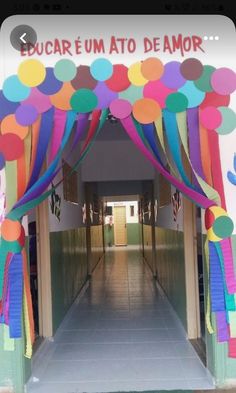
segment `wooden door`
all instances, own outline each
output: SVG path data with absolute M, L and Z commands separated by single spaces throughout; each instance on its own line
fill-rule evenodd
M 114 209 L 114 238 L 115 244 L 116 246 L 127 245 L 127 237 L 126 218 L 126 207 L 124 206 L 115 206 Z

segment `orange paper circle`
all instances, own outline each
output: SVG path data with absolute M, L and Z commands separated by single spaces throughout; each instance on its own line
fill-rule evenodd
M 143 98 L 141 99 L 136 101 L 133 105 L 133 115 L 137 121 L 143 124 L 148 124 L 153 122 L 158 119 L 157 118 L 161 116 L 161 109 L 158 103 L 152 99 L 147 98 Z
M 1 133 L 3 134 L 7 134 L 9 133 L 14 134 L 18 136 L 23 140 L 27 135 L 29 130 L 28 126 L 22 126 L 19 124 L 17 122 L 14 114 L 10 114 L 3 119 L 1 125 Z
M 17 241 L 21 234 L 21 226 L 20 222 L 16 221 L 13 221 L 9 219 L 5 219 L 2 223 L 1 228 L 1 234 L 4 240 L 9 241 Z
M 144 60 L 142 64 L 141 65 L 141 70 L 143 77 L 151 81 L 157 80 L 160 79 L 164 71 L 164 67 L 162 62 L 159 59 L 155 58 L 149 58 L 145 60 Z
M 57 108 L 63 110 L 71 110 L 71 106 L 70 101 L 72 96 L 75 91 L 70 82 L 65 82 L 60 90 L 55 94 L 50 96 L 50 100 L 53 105 Z

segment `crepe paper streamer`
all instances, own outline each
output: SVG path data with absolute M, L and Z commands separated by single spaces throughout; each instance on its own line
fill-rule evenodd
M 222 135 L 226 135 L 232 132 L 236 127 L 236 115 L 234 111 L 230 108 L 226 107 L 224 107 L 223 106 L 218 108 L 219 112 L 220 112 L 222 117 L 222 121 L 220 125 L 216 129 L 217 133 Z
M 4 153 L 0 153 L 0 172 L 5 166 L 5 158 L 3 154 Z
M 112 101 L 109 107 L 111 114 L 115 117 L 119 119 L 122 119 L 127 117 L 131 114 L 132 110 L 132 106 L 129 101 L 121 98 L 119 98 Z
M 161 117 L 161 109 L 158 103 L 152 99 L 147 98 L 143 98 L 138 100 L 133 104 L 133 115 L 136 120 L 143 124 L 147 124 L 151 123 L 155 121 L 160 117 Z
M 27 304 L 26 294 L 24 288 L 23 301 L 23 318 L 25 337 L 25 357 L 31 359 L 32 357 L 33 351 L 31 339 L 30 330 L 30 325 L 28 313 Z
M 82 113 L 86 113 L 90 112 L 96 108 L 98 104 L 98 99 L 95 93 L 89 89 L 81 89 L 75 92 L 74 92 L 70 100 L 70 104 L 72 109 L 76 112 Z
M 44 81 L 39 85 L 38 86 L 38 90 L 42 93 L 48 95 L 52 95 L 58 92 L 61 88 L 63 84 L 63 83 L 56 78 L 54 74 L 54 69 L 50 67 L 46 68 L 46 75 Z
M 1 236 L 7 241 L 13 241 L 17 240 L 20 236 L 21 232 L 21 226 L 20 222 L 16 221 L 8 220 L 10 219 L 5 219 L 2 224 L 1 227 Z
M 5 80 L 3 84 L 3 93 L 6 99 L 12 102 L 19 102 L 24 100 L 29 96 L 30 92 L 30 88 L 24 85 L 19 79 L 17 75 L 12 75 Z
M 220 126 L 222 122 L 222 115 L 219 109 L 216 108 L 212 106 L 210 106 L 200 110 L 199 114 L 199 118 L 200 122 L 204 128 L 206 128 L 210 130 L 213 130 Z
M 40 131 L 41 117 L 41 115 L 37 120 L 31 127 L 31 152 L 30 163 L 30 167 L 29 176 L 31 177 L 35 163 L 37 151 L 39 135 Z
M 144 60 L 141 64 L 141 70 L 143 77 L 150 81 L 154 81 L 160 79 L 163 74 L 164 70 L 164 66 L 162 62 L 157 58 L 151 57 L 149 58 Z
M 73 80 L 76 75 L 77 71 L 77 70 L 76 66 L 72 60 L 66 59 L 61 59 L 55 64 L 54 69 L 54 74 L 55 76 L 59 81 L 66 82 Z
M 159 163 L 164 167 L 163 163 L 156 145 L 156 143 L 154 135 L 154 124 L 152 123 L 150 124 L 145 124 L 142 126 L 143 130 L 143 132 L 151 148 Z
M 3 324 L 3 347 L 4 351 L 14 351 L 15 349 L 15 340 L 11 338 L 10 339 L 9 332 L 9 326 L 8 326 L 5 324 Z
M 166 134 L 168 142 L 168 145 L 172 155 L 177 168 L 185 184 L 189 187 L 193 189 L 194 189 L 186 174 L 182 163 L 180 147 L 180 142 L 178 136 L 178 132 L 175 114 L 167 110 L 164 110 L 163 113 Z
M 211 77 L 216 68 L 210 65 L 205 65 L 204 64 L 203 69 L 201 76 L 198 79 L 194 81 L 195 86 L 200 90 L 204 92 L 211 92 L 213 89 L 211 83 Z
M 27 59 L 20 64 L 18 68 L 18 75 L 19 79 L 25 86 L 32 87 L 38 86 L 40 84 L 44 81 L 46 75 L 46 71 L 44 66 L 39 60 L 33 59 Z
M 101 114 L 101 110 L 96 110 L 92 112 L 92 116 L 90 125 L 87 136 L 81 150 L 82 154 L 84 152 L 90 141 L 93 137 L 96 131 L 98 123 L 99 123 L 100 116 Z
M 10 264 L 9 271 L 9 285 L 10 297 L 9 318 L 9 322 L 10 338 L 19 338 L 22 336 L 21 327 L 21 313 L 22 309 L 23 279 L 22 255 L 20 254 L 14 254 Z
M 228 292 L 229 294 L 233 294 L 236 293 L 236 280 L 234 268 L 233 257 L 232 250 L 231 241 L 228 237 L 227 239 L 223 239 L 220 243 L 221 248 L 223 256 L 225 272 L 226 281 Z
M 181 112 L 185 111 L 188 106 L 188 100 L 186 96 L 182 93 L 181 92 L 177 92 L 175 93 L 169 94 L 167 98 L 166 99 L 166 108 L 171 112 L 178 113 L 176 112 Z
M 143 64 L 139 61 L 130 66 L 128 70 L 128 77 L 130 82 L 135 86 L 144 86 L 148 81 L 143 75 L 141 69 L 141 65 Z
M 37 111 L 39 113 L 43 113 L 49 110 L 52 106 L 49 96 L 48 96 L 44 94 L 37 88 L 32 88 L 30 94 L 28 98 L 21 103 L 24 105 L 30 105 L 34 107 Z
M 188 134 L 186 118 L 186 112 L 181 112 L 183 113 L 178 113 L 176 116 L 180 138 L 190 166 L 197 179 L 198 182 L 201 188 L 209 199 L 214 200 L 216 204 L 220 204 L 220 198 L 218 192 L 215 190 L 205 181 L 199 176 L 193 167 L 192 163 L 190 159 L 188 145 Z
M 200 106 L 201 109 L 211 106 L 219 107 L 222 106 L 228 106 L 230 101 L 230 95 L 221 95 L 213 91 L 213 92 L 206 93 L 205 97 L 203 101 Z
M 198 108 L 187 109 L 187 122 L 189 134 L 189 147 L 190 159 L 193 167 L 197 174 L 204 180 L 205 180 L 201 162 L 200 144 L 199 135 L 199 127 L 198 112 Z
M 226 95 L 230 94 L 234 92 L 236 88 L 236 75 L 234 71 L 228 68 L 224 67 L 218 69 L 214 71 L 211 77 L 211 83 L 213 88 L 215 92 L 222 95 Z
M 121 92 L 125 90 L 130 86 L 130 82 L 128 76 L 128 69 L 125 65 L 121 64 L 115 64 L 117 65 L 113 65 L 113 73 L 111 77 L 105 81 L 106 84 L 109 89 L 115 92 Z
M 220 312 L 216 312 L 216 317 L 217 335 L 217 341 L 220 342 L 227 342 L 229 339 L 229 327 L 227 323 L 226 314 L 226 312 L 224 311 L 218 311 Z
M 6 257 L 6 259 L 4 262 L 5 264 L 4 269 L 4 273 L 2 285 L 2 299 L 0 309 L 0 314 L 3 314 L 3 316 L 5 323 L 8 323 L 9 321 L 9 284 L 8 280 L 9 276 L 9 268 L 13 254 L 9 252 Z
M 24 151 L 22 155 L 17 161 L 17 200 L 22 197 L 26 189 L 27 182 L 26 175 L 26 168 L 25 149 L 25 144 L 24 146 Z
M 196 88 L 195 84 L 191 81 L 187 81 L 178 91 L 183 94 L 187 98 L 188 102 L 188 108 L 193 108 L 199 106 L 203 101 L 205 97 L 205 93 L 200 90 Z
M 190 199 L 196 202 L 196 204 L 205 208 L 209 207 L 215 204 L 214 201 L 210 200 L 192 189 L 188 188 L 187 186 L 171 175 L 158 163 L 148 149 L 144 145 L 141 139 L 137 133 L 132 119 L 129 117 L 121 120 L 122 125 L 124 126 L 126 131 L 134 143 L 139 149 L 149 160 L 168 181 L 172 184 L 180 191 Z
M 161 78 L 161 82 L 166 86 L 172 89 L 177 89 L 184 85 L 186 81 L 186 80 L 182 75 L 180 71 L 180 69 L 181 63 L 176 61 L 172 61 L 166 64 L 165 63 L 163 76 Z
M 28 185 L 27 190 L 35 183 L 39 176 L 41 171 L 44 160 L 45 160 L 48 147 L 51 137 L 53 122 L 54 109 L 53 108 L 46 112 L 47 113 L 42 114 L 38 138 L 37 149 L 34 164 L 34 166 L 32 170 L 31 177 Z M 58 137 L 60 143 L 60 137 Z M 52 139 L 53 143 L 54 139 Z M 56 118 L 55 121 L 56 123 Z
M 180 67 L 180 71 L 184 78 L 188 80 L 196 80 L 200 78 L 203 72 L 203 66 L 201 62 L 197 59 L 193 58 L 190 58 L 183 61 Z
M 141 86 L 129 85 L 131 86 L 124 91 L 119 93 L 119 98 L 124 99 L 128 101 L 132 104 L 133 104 L 139 99 L 143 98 L 143 86 Z
M 217 133 L 214 131 L 209 131 L 208 136 L 208 141 L 209 145 L 210 155 L 212 158 L 212 175 L 214 188 L 217 190 L 220 196 L 221 200 L 221 206 L 225 209 L 226 209 L 226 205 L 224 191 L 222 175 L 220 157 L 219 145 L 219 141 Z
M 228 342 L 228 356 L 231 358 L 236 358 L 236 338 L 230 338 Z
M 17 162 L 15 161 L 8 161 L 10 162 L 6 162 L 5 170 L 6 178 L 6 212 L 9 212 L 17 201 Z
M 221 268 L 218 254 L 213 242 L 210 241 L 209 244 L 210 277 L 210 281 L 211 301 L 211 309 L 213 312 L 220 311 L 225 311 L 224 290 L 224 286 Z
M 200 145 L 201 149 L 201 156 L 202 166 L 205 178 L 206 178 L 206 183 L 213 187 L 213 183 L 211 169 L 211 159 L 209 146 L 208 139 L 208 132 L 200 123 L 199 128 Z M 220 202 L 220 198 L 219 196 L 219 200 Z
M 50 96 L 50 100 L 53 106 L 56 108 L 67 111 L 70 110 L 71 110 L 71 105 L 70 101 L 73 94 L 74 94 L 75 90 L 72 86 L 70 82 L 65 82 L 62 87 L 58 92 L 53 95 Z
M 47 127 L 49 132 L 52 126 L 53 126 L 51 143 L 48 161 L 49 165 L 52 162 L 56 155 L 60 147 L 64 132 L 66 123 L 67 116 L 66 112 L 59 109 L 55 109 L 54 115 L 54 119 L 50 118 L 44 120 L 49 120 L 49 123 Z M 41 128 L 43 130 L 44 130 L 42 126 Z
M 147 83 L 144 87 L 143 92 L 144 97 L 146 98 L 150 98 L 156 101 L 157 101 L 161 108 L 165 108 L 166 104 L 166 100 L 169 94 L 173 93 L 175 91 L 174 90 L 167 87 L 159 80 L 155 81 L 151 81 Z
M 77 145 L 84 133 L 88 124 L 89 116 L 89 114 L 79 114 L 78 116 L 76 129 L 70 152 L 72 152 Z
M 4 118 L 10 114 L 16 113 L 15 112 L 15 111 L 19 105 L 19 103 L 17 102 L 12 102 L 7 100 L 3 94 L 3 92 L 4 91 L 0 90 L 0 120 L 4 119 Z
M 31 155 L 31 148 L 32 136 L 32 132 L 29 132 L 27 136 L 24 141 L 24 152 L 25 164 L 25 168 L 26 184 L 28 184 L 30 173 Z
M 0 151 L 3 155 L 6 161 L 12 161 L 16 160 L 21 157 L 23 153 L 24 147 L 22 139 L 21 139 L 16 135 L 11 133 L 7 133 L 9 134 L 0 135 Z
M 230 330 L 230 337 L 232 338 L 236 338 L 236 311 L 228 311 L 229 322 Z
M 108 107 L 112 101 L 118 98 L 118 93 L 115 92 L 109 89 L 109 87 L 103 82 L 98 82 L 94 90 L 94 92 L 97 98 L 97 104 L 96 109 L 104 109 Z M 94 106 L 93 110 L 95 108 Z
M 14 114 L 9 114 L 11 115 L 8 115 L 2 120 L 1 125 L 1 134 L 7 134 L 9 133 L 17 135 L 20 139 L 24 140 L 27 135 L 29 131 L 29 127 L 25 126 L 22 126 L 17 123 L 16 119 Z
M 26 251 L 25 249 L 22 250 L 23 266 L 24 287 L 24 302 L 23 306 L 27 312 L 27 318 L 29 322 L 30 332 L 30 341 L 33 345 L 35 338 L 34 319 L 33 314 L 33 310 L 31 294 L 29 277 L 28 266 Z

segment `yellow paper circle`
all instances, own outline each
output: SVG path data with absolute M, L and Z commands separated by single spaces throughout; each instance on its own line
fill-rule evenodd
M 46 75 L 46 71 L 44 66 L 39 60 L 33 59 L 28 59 L 30 60 L 26 60 L 21 63 L 18 69 L 18 76 L 21 82 L 25 85 L 29 87 L 34 87 L 40 85 L 44 80 Z
M 222 207 L 218 206 L 212 206 L 208 209 L 210 209 L 214 215 L 215 219 L 221 216 L 228 216 L 228 214 Z
M 149 81 L 143 77 L 141 70 L 141 62 L 137 62 L 135 63 L 129 67 L 128 73 L 128 77 L 131 83 L 136 86 L 142 86 L 144 85 Z
M 220 238 L 217 236 L 215 234 L 212 228 L 212 226 L 207 232 L 207 236 L 208 240 L 214 242 L 218 242 L 222 240 L 222 238 Z

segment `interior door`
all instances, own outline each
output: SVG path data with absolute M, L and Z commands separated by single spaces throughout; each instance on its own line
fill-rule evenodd
M 126 207 L 124 206 L 115 206 L 114 209 L 114 236 L 115 246 L 118 246 L 127 245 L 127 236 L 126 217 Z

